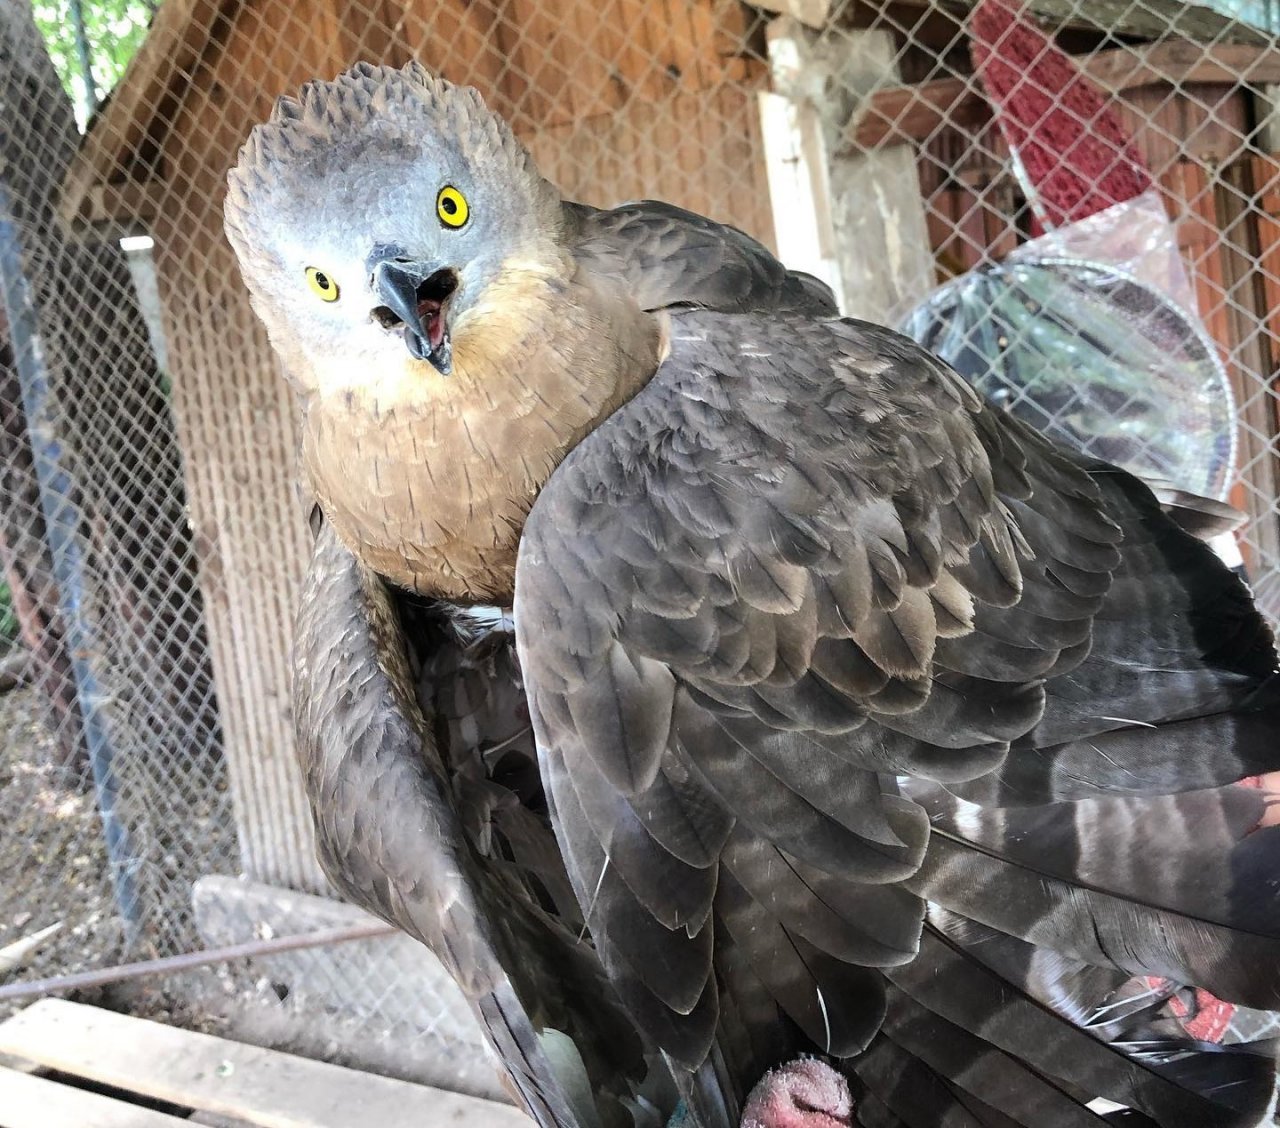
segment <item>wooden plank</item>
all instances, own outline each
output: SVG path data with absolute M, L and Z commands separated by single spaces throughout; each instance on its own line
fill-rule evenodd
M 1280 48 L 1230 44 L 1208 47 L 1174 39 L 1139 49 L 1124 48 L 1101 52 L 1074 60 L 1105 93 L 1117 94 L 1149 85 L 1267 83 L 1280 82 Z M 922 140 L 944 125 L 966 128 L 979 126 L 991 118 L 991 109 L 975 77 L 943 79 L 908 87 L 890 87 L 872 96 L 864 112 L 853 119 L 846 130 L 845 141 L 850 148 L 870 148 L 886 143 Z
M 975 86 L 977 79 L 949 78 L 905 87 L 890 87 L 872 95 L 846 128 L 845 145 L 850 150 L 870 149 L 886 143 L 896 144 L 908 141 L 923 141 L 942 126 L 972 129 L 984 124 L 992 115 L 990 104 Z
M 1168 39 L 1149 46 L 1117 49 L 1100 52 L 1081 61 L 1089 76 L 1105 90 L 1122 91 L 1147 85 L 1220 83 L 1232 85 L 1243 83 L 1259 84 L 1280 81 L 1280 49 L 1242 44 L 1219 44 L 1211 46 L 1178 39 Z
M 1272 339 L 1273 353 L 1280 357 L 1280 160 L 1275 156 L 1256 156 L 1252 158 L 1254 183 L 1257 188 L 1257 200 L 1260 252 L 1259 261 L 1262 271 L 1262 283 L 1266 297 L 1267 323 Z
M 1273 508 L 1280 478 L 1273 447 L 1277 428 L 1274 399 L 1258 381 L 1269 379 L 1275 367 L 1265 330 L 1267 299 L 1258 276 L 1266 273 L 1265 243 L 1259 249 L 1243 213 L 1253 189 L 1244 162 L 1221 169 L 1217 175 L 1233 189 L 1215 188 L 1215 178 L 1199 163 L 1184 161 L 1169 167 L 1160 180 L 1173 205 L 1179 246 L 1195 289 L 1199 314 L 1207 332 L 1218 346 L 1232 384 L 1237 410 L 1238 480 L 1229 500 L 1250 517 L 1237 540 L 1253 583 L 1255 600 L 1270 619 L 1280 618 L 1280 593 L 1275 589 L 1272 572 L 1280 558 L 1280 530 Z
M 45 999 L 0 1025 L 0 1049 L 64 1072 L 187 1107 L 239 1118 L 262 1128 L 345 1128 L 363 1124 L 394 1128 L 529 1128 L 529 1119 L 513 1107 L 226 1040 L 56 999 Z M 31 1128 L 50 1128 L 46 1121 Z
M 1267 175 L 1266 161 L 1242 160 L 1218 170 L 1215 199 L 1226 290 L 1224 296 L 1234 340 L 1231 369 L 1237 400 L 1240 448 L 1239 463 L 1246 512 L 1251 516 L 1241 535 L 1242 548 L 1252 546 L 1257 555 L 1251 575 L 1256 605 L 1273 623 L 1280 620 L 1280 589 L 1275 571 L 1280 564 L 1280 521 L 1275 508 L 1280 491 L 1280 465 L 1276 441 L 1280 426 L 1275 384 L 1277 361 L 1266 329 L 1270 310 L 1264 277 L 1276 264 L 1263 258 L 1262 232 L 1251 219 L 1252 203 L 1259 184 L 1255 177 Z
M 242 868 L 253 878 L 318 893 L 328 887 L 316 861 L 312 824 L 293 748 L 293 732 L 288 712 L 291 638 L 299 587 L 310 547 L 297 490 L 295 415 L 286 382 L 239 279 L 230 246 L 218 238 L 220 196 L 213 196 L 206 214 L 194 216 L 170 208 L 156 231 L 155 262 L 160 281 L 173 384 L 173 402 L 185 457 L 188 503 L 201 551 L 201 582 L 213 656 L 226 755 L 233 789 Z
M 795 104 L 791 115 L 771 112 L 770 123 L 778 129 L 793 128 L 796 156 L 806 164 L 807 197 L 795 195 L 806 186 L 796 181 L 792 190 L 773 198 L 781 255 L 788 262 L 793 254 L 779 228 L 790 208 L 812 211 L 801 234 L 801 249 L 811 256 L 815 248 L 830 267 L 824 276 L 833 281 L 842 312 L 878 323 L 894 324 L 934 287 L 934 261 L 928 238 L 926 213 L 914 153 L 901 147 L 865 152 L 839 147 L 846 109 L 833 107 L 827 89 L 844 89 L 853 97 L 899 78 L 896 42 L 882 29 L 845 31 L 837 38 L 817 35 L 792 18 L 780 17 L 769 23 L 766 34 L 775 92 Z M 774 144 L 775 160 L 790 161 L 780 142 Z M 785 171 L 773 181 L 785 183 Z
M 1129 34 L 1152 40 L 1171 34 L 1200 43 L 1223 42 L 1262 44 L 1269 38 L 1265 32 L 1201 3 L 1190 3 L 1185 0 L 1146 0 L 1136 5 L 1123 0 L 1028 0 L 1027 7 L 1030 13 L 1052 26 L 1081 28 L 1093 31 L 1103 30 L 1113 35 Z M 967 11 L 975 7 L 978 0 L 952 0 L 958 10 Z
M 91 126 L 64 182 L 60 210 L 67 219 L 79 218 L 91 187 L 117 179 L 117 169 L 140 145 L 158 119 L 167 128 L 175 108 L 173 93 L 186 85 L 211 41 L 211 30 L 219 14 L 239 5 L 240 0 L 166 0 L 157 11 L 149 31 L 112 94 Z
M 840 282 L 834 252 L 829 209 L 825 195 L 812 180 L 812 162 L 805 159 L 803 142 L 812 114 L 784 95 L 762 90 L 758 96 L 767 170 L 769 195 L 774 207 L 773 218 L 777 248 L 789 266 L 813 274 L 837 290 Z
M 178 1128 L 191 1122 L 146 1108 L 21 1072 L 0 1069 L 0 1128 Z
M 249 304 L 233 254 L 221 231 L 226 172 L 252 123 L 268 116 L 275 95 L 312 76 L 337 70 L 330 52 L 339 48 L 308 32 L 323 0 L 257 0 L 242 5 L 228 30 L 225 48 L 210 55 L 208 73 L 188 91 L 163 152 L 168 188 L 154 226 L 155 256 L 173 383 L 173 405 L 184 455 L 188 505 L 200 548 L 200 579 L 211 646 L 242 868 L 254 878 L 314 892 L 328 888 L 315 859 L 313 830 L 293 750 L 293 728 L 289 712 L 290 643 L 299 585 L 311 547 L 298 495 L 293 407 L 276 358 Z

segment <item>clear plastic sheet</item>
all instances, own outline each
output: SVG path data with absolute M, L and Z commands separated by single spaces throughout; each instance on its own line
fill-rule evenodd
M 938 289 L 907 317 L 901 330 L 951 364 L 993 401 L 1061 442 L 1141 474 L 1162 478 L 1189 491 L 1216 498 L 1225 497 L 1235 462 L 1235 411 L 1228 375 L 1194 311 L 1194 297 L 1158 193 L 1150 192 L 1024 244 L 1002 262 L 973 270 Z

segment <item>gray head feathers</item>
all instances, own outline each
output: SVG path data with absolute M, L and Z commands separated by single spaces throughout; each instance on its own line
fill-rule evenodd
M 504 156 L 510 168 L 544 184 L 529 154 L 502 119 L 489 108 L 476 88 L 454 85 L 414 61 L 401 68 L 362 62 L 330 81 L 314 80 L 303 85 L 297 97 L 279 97 L 269 120 L 255 127 L 240 151 L 237 164 L 229 171 L 226 223 L 234 243 L 239 235 L 250 198 L 278 186 L 278 166 L 322 160 L 345 148 L 359 147 L 361 141 L 446 136 L 464 157 Z

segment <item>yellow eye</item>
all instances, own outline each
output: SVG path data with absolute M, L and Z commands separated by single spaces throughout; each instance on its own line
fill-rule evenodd
M 314 267 L 307 267 L 305 273 L 309 287 L 315 295 L 325 302 L 335 302 L 339 296 L 339 288 L 335 280 L 328 274 Z
M 451 186 L 445 186 L 440 191 L 437 198 L 437 213 L 442 223 L 451 228 L 460 228 L 466 223 L 469 217 L 469 206 L 464 196 L 455 188 Z

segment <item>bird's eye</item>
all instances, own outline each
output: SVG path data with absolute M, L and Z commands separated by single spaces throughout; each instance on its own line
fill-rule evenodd
M 460 228 L 466 223 L 469 217 L 469 206 L 465 197 L 455 188 L 451 186 L 445 186 L 439 192 L 437 198 L 437 213 L 442 223 L 448 227 L 455 228 Z
M 331 276 L 315 267 L 307 267 L 305 273 L 309 287 L 315 295 L 325 302 L 335 302 L 339 296 L 339 288 L 336 282 Z

